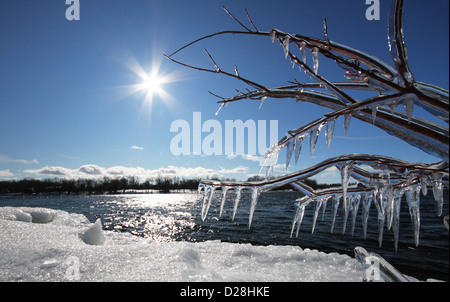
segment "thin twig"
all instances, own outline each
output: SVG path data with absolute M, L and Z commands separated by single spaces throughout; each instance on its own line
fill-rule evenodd
M 206 48 L 204 49 L 207 54 L 212 61 L 216 69 L 216 72 L 220 72 L 220 69 L 212 57 L 209 53 Z
M 257 33 L 258 31 L 258 30 L 254 24 L 246 8 L 245 7 L 245 11 L 248 18 L 251 24 L 255 30 Z
M 254 32 L 252 31 L 244 25 L 236 18 L 223 6 L 223 8 L 236 22 L 248 31 L 250 32 Z

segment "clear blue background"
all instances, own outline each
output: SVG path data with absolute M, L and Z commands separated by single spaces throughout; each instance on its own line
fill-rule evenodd
M 248 26 L 244 8 L 248 10 L 259 31 L 268 31 L 274 27 L 288 32 L 318 37 L 323 35 L 322 19 L 327 18 L 330 39 L 368 52 L 391 64 L 387 38 L 387 16 L 391 1 L 380 1 L 381 21 L 368 21 L 365 17 L 367 6 L 364 0 L 340 1 L 325 0 L 267 1 L 208 1 L 80 0 L 80 21 L 68 21 L 65 16 L 67 6 L 64 0 L 1 0 L 0 5 L 0 179 L 31 177 L 77 177 L 134 175 L 144 178 L 163 174 L 190 177 L 220 176 L 244 180 L 259 171 L 259 163 L 241 157 L 213 156 L 174 156 L 170 151 L 170 142 L 175 134 L 169 131 L 173 120 L 182 119 L 192 123 L 192 112 L 201 112 L 203 121 L 215 118 L 223 124 L 225 120 L 278 120 L 279 136 L 330 111 L 310 104 L 297 103 L 290 99 L 267 99 L 260 110 L 258 101 L 243 101 L 228 105 L 215 117 L 218 105 L 208 90 L 226 97 L 236 94 L 235 89 L 245 90 L 246 85 L 234 79 L 184 68 L 163 58 L 164 53 L 168 54 L 199 37 L 222 30 L 242 30 L 224 11 L 223 5 Z M 202 48 L 207 48 L 222 69 L 232 72 L 236 63 L 242 76 L 267 86 L 280 86 L 295 78 L 301 82 L 310 81 L 285 59 L 280 45 L 265 37 L 232 36 L 228 35 L 206 40 L 178 54 L 175 58 L 187 63 L 209 68 L 214 67 Z M 448 22 L 449 2 L 445 0 L 422 1 L 407 0 L 404 11 L 404 31 L 411 69 L 417 80 L 431 83 L 448 89 Z M 333 156 L 354 153 L 382 154 L 410 161 L 435 162 L 440 159 L 428 155 L 372 126 L 353 119 L 346 138 L 341 117 L 337 122 L 331 148 L 326 150 L 324 135 L 320 135 L 314 155 L 309 156 L 309 146 L 305 143 L 298 166 L 291 164 L 289 171 L 301 169 Z M 149 72 L 153 69 L 168 80 L 162 87 L 166 94 L 153 96 L 151 103 L 143 91 L 135 91 L 131 88 L 142 81 L 136 71 L 140 69 Z M 324 58 L 320 56 L 319 73 L 333 80 L 342 80 L 343 73 Z M 332 181 L 333 172 L 317 178 L 321 181 Z M 413 114 L 428 118 L 418 107 Z M 284 164 L 285 153 L 283 149 L 278 162 Z M 280 168 L 275 172 L 284 173 L 285 169 Z

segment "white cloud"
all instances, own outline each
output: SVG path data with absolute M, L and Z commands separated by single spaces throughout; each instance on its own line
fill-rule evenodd
M 104 168 L 100 167 L 99 166 L 90 164 L 91 165 L 84 165 L 79 168 L 78 171 L 85 174 L 90 175 L 103 175 L 104 173 Z
M 74 171 L 63 167 L 53 166 L 52 167 L 46 166 L 46 167 L 39 169 L 34 169 L 24 170 L 25 173 L 34 174 L 44 175 L 59 176 L 64 176 L 71 177 L 72 174 L 73 176 Z
M 0 170 L 0 178 L 8 178 L 14 176 L 13 173 L 10 172 L 10 170 Z
M 25 173 L 43 176 L 54 176 L 68 178 L 90 178 L 113 177 L 111 178 L 133 176 L 143 180 L 148 178 L 163 177 L 178 177 L 191 178 L 224 177 L 231 174 L 244 174 L 248 172 L 248 167 L 240 166 L 230 169 L 220 168 L 222 169 L 215 169 L 200 167 L 183 167 L 168 165 L 170 166 L 153 169 L 147 169 L 140 167 L 135 167 L 115 166 L 107 168 L 100 167 L 96 165 L 91 164 L 87 165 L 83 165 L 77 169 L 69 169 L 62 167 L 51 167 L 47 166 L 40 169 L 29 169 L 24 171 Z
M 134 145 L 130 147 L 132 148 L 130 149 L 137 150 L 144 150 L 144 148 L 136 145 Z
M 12 159 L 5 155 L 1 154 L 0 155 L 0 163 L 11 163 L 28 164 L 39 164 L 39 162 L 35 159 L 31 160 L 17 159 Z
M 251 161 L 258 162 L 262 163 L 263 157 L 258 156 L 249 154 L 243 154 L 239 156 L 243 159 Z M 233 153 L 229 155 L 228 154 L 227 159 L 233 159 L 237 157 L 238 155 L 235 153 Z
M 245 154 L 241 155 L 242 158 L 248 160 L 256 162 L 262 162 L 263 158 L 263 157 L 258 156 L 249 154 Z

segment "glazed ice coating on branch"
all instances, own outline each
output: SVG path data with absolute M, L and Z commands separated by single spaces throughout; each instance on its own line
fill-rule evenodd
M 313 233 L 320 210 L 325 211 L 327 202 L 332 202 L 333 214 L 332 233 L 338 206 L 342 205 L 344 216 L 343 234 L 350 223 L 352 235 L 358 210 L 362 206 L 364 237 L 366 233 L 369 211 L 372 203 L 378 213 L 379 243 L 381 247 L 384 227 L 394 230 L 395 250 L 398 244 L 400 201 L 404 195 L 408 204 L 416 245 L 419 245 L 420 223 L 420 196 L 428 193 L 428 187 L 432 187 L 437 206 L 437 214 L 442 216 L 443 193 L 444 185 L 448 185 L 449 129 L 449 95 L 448 90 L 429 84 L 416 81 L 409 67 L 402 26 L 403 0 L 393 1 L 389 16 L 388 33 L 389 49 L 394 66 L 389 65 L 378 58 L 360 50 L 329 40 L 326 19 L 324 23 L 324 38 L 320 39 L 289 33 L 276 29 L 264 32 L 257 29 L 246 10 L 247 16 L 253 29 L 248 28 L 225 9 L 228 13 L 245 31 L 222 31 L 203 37 L 184 46 L 166 57 L 173 62 L 198 70 L 232 77 L 249 85 L 250 89 L 230 97 L 222 97 L 211 93 L 219 99 L 220 107 L 216 114 L 228 103 L 245 100 L 258 100 L 260 108 L 267 98 L 291 98 L 299 102 L 308 102 L 333 110 L 321 117 L 287 132 L 280 141 L 267 150 L 260 171 L 266 167 L 266 180 L 257 182 L 246 182 L 202 181 L 198 192 L 204 192 L 202 203 L 202 219 L 205 219 L 216 190 L 221 189 L 221 214 L 228 192 L 235 192 L 233 220 L 243 190 L 251 191 L 251 206 L 249 212 L 249 227 L 251 223 L 260 193 L 288 184 L 305 195 L 296 201 L 296 211 L 291 234 L 298 234 L 306 206 L 312 204 L 314 209 Z M 284 57 L 290 60 L 293 68 L 297 67 L 312 79 L 311 83 L 301 83 L 294 79 L 288 81 L 288 86 L 268 87 L 241 76 L 236 65 L 233 72 L 224 71 L 205 48 L 207 55 L 214 65 L 213 69 L 199 68 L 174 59 L 175 55 L 185 48 L 202 40 L 224 34 L 268 36 L 272 42 L 278 41 L 283 49 Z M 294 158 L 297 164 L 305 140 L 309 141 L 310 154 L 313 155 L 317 140 L 321 133 L 325 133 L 327 148 L 331 145 L 337 117 L 343 117 L 346 135 L 353 118 L 373 125 L 419 149 L 442 160 L 436 163 L 411 163 L 381 155 L 363 154 L 341 155 L 321 162 L 308 168 L 293 173 L 270 179 L 268 177 L 278 161 L 281 148 L 286 150 L 286 169 Z M 341 187 L 315 191 L 301 181 L 332 167 L 339 169 L 341 174 Z M 345 82 L 332 82 L 320 73 L 319 55 L 333 61 L 344 71 Z M 446 126 L 414 116 L 414 106 L 419 106 L 438 119 L 445 122 Z M 372 91 L 377 95 L 362 99 L 357 99 L 343 90 Z M 350 176 L 359 182 L 359 186 L 349 186 Z M 404 113 L 397 110 L 399 104 L 404 108 Z M 369 172 L 366 166 L 381 172 Z M 308 51 L 311 55 L 311 62 L 307 61 Z

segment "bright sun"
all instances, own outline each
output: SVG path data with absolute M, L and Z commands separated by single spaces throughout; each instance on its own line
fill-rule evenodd
M 152 75 L 146 75 L 142 77 L 143 80 L 141 84 L 142 86 L 142 90 L 149 94 L 160 93 L 161 91 L 161 85 L 163 81 L 162 80 L 159 76 L 155 74 L 150 74 Z

